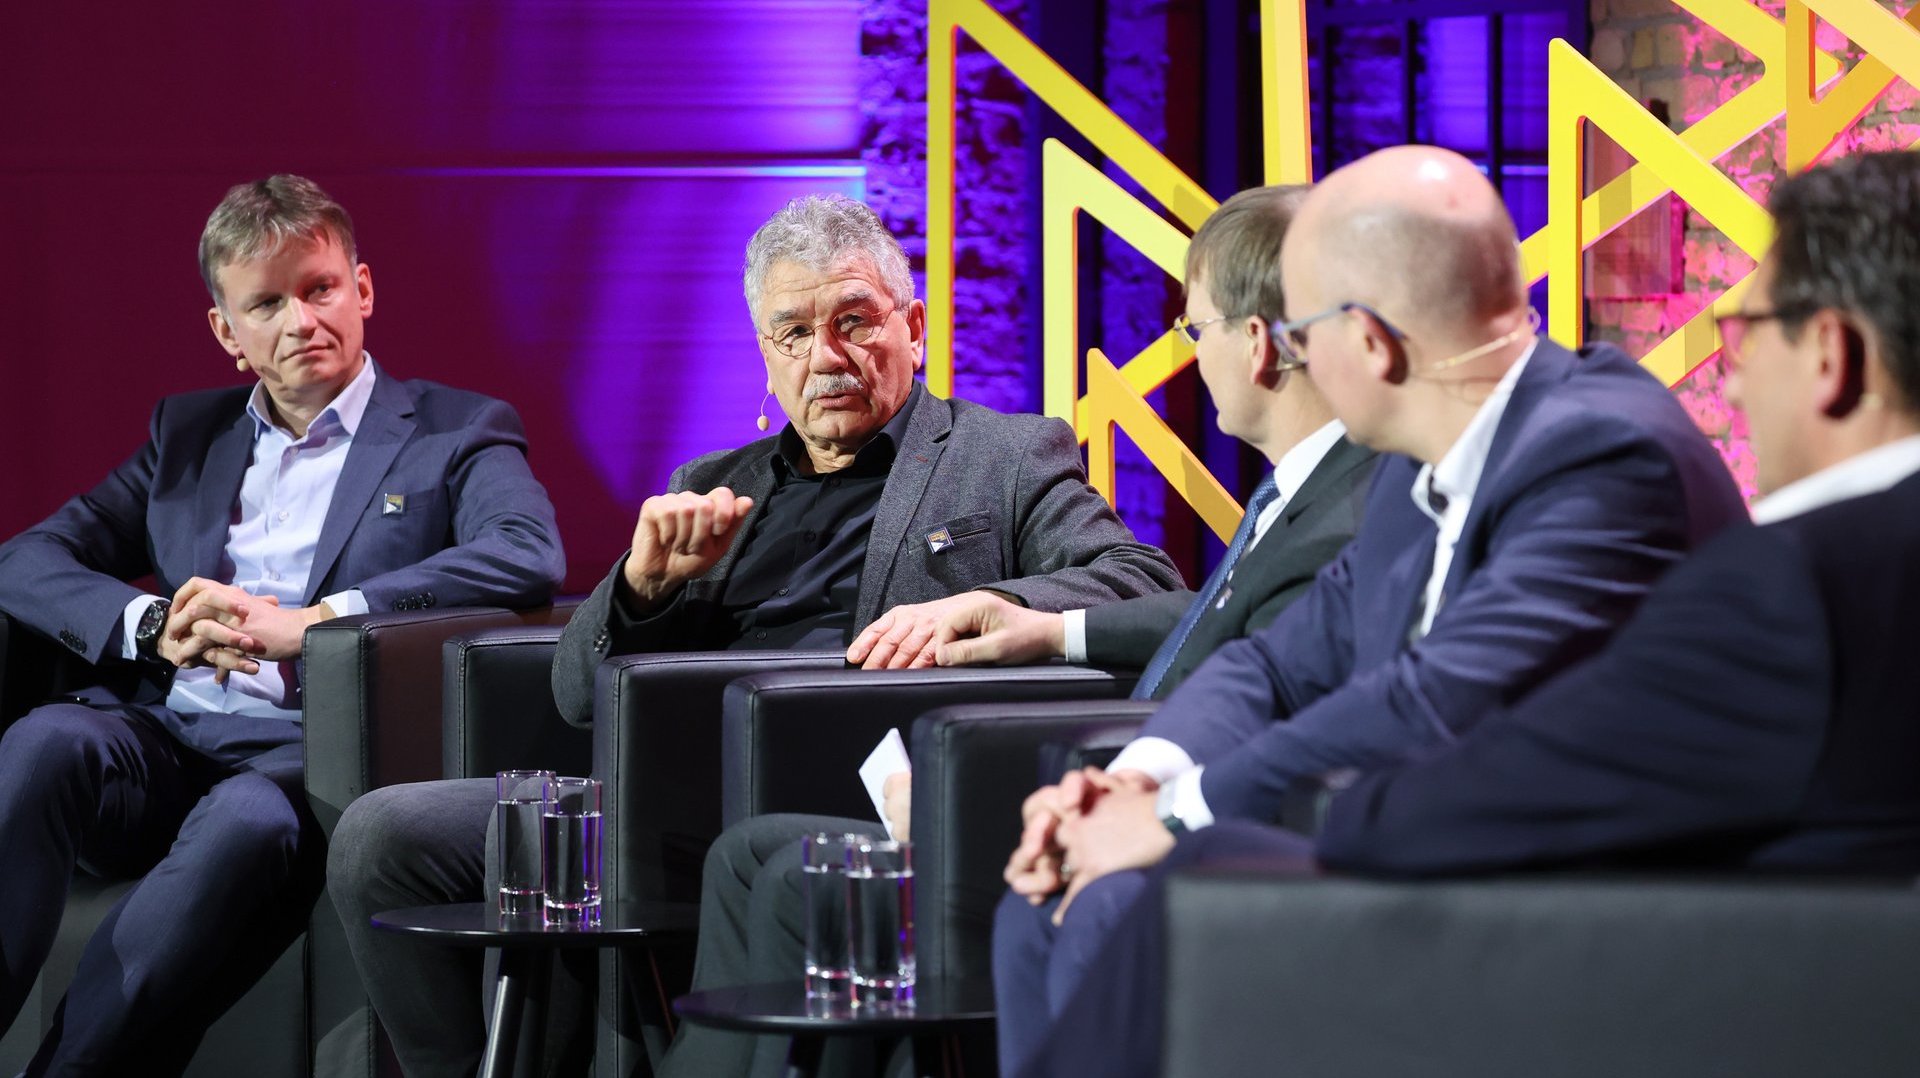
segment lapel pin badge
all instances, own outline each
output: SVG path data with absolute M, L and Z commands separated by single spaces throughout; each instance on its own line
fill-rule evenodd
M 955 544 L 947 528 L 941 528 L 928 533 L 925 537 L 930 552 L 937 555 Z
M 383 495 L 382 510 L 382 516 L 389 516 L 401 514 L 404 510 L 406 498 L 404 494 L 387 493 Z

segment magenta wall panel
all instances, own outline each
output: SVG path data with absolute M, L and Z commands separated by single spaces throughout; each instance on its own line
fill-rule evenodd
M 751 439 L 764 382 L 738 282 L 742 250 L 754 226 L 787 198 L 810 191 L 863 192 L 855 82 L 861 31 L 855 0 L 416 1 L 357 5 L 222 1 L 145 8 L 49 4 L 10 9 L 0 44 L 0 380 L 0 537 L 32 523 L 136 449 L 157 395 L 239 380 L 207 331 L 193 248 L 206 215 L 227 185 L 274 171 L 303 171 L 352 210 L 377 289 L 369 348 L 393 373 L 468 386 L 513 400 L 529 424 L 535 469 L 555 496 L 570 557 L 569 588 L 588 588 L 625 543 L 637 505 L 687 456 Z

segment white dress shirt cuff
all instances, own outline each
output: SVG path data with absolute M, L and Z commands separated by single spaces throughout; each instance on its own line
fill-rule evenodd
M 1086 642 L 1086 612 L 1083 608 L 1063 611 L 1064 657 L 1068 663 L 1083 663 L 1088 660 Z
M 1178 745 L 1164 738 L 1148 736 L 1135 739 L 1126 746 L 1105 769 L 1109 772 L 1135 770 L 1145 773 L 1163 786 L 1180 774 L 1194 769 L 1195 765 L 1190 755 Z
M 342 617 L 369 613 L 369 605 L 363 593 L 357 589 L 353 589 L 324 597 L 321 601 L 331 609 L 336 616 Z
M 159 596 L 143 594 L 130 601 L 123 611 L 123 645 L 120 657 L 130 660 L 139 657 L 135 638 L 137 629 L 142 616 L 151 604 L 161 600 Z
M 1193 768 L 1180 774 L 1161 786 L 1156 803 L 1156 810 L 1161 819 L 1178 818 L 1190 832 L 1210 826 L 1215 820 L 1205 800 L 1201 785 L 1204 766 Z

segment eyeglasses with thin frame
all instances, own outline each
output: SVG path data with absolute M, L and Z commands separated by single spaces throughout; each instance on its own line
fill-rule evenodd
M 1798 304 L 1769 310 L 1751 311 L 1739 311 L 1715 316 L 1715 323 L 1721 338 L 1723 355 L 1732 362 L 1739 363 L 1744 357 L 1744 340 L 1750 327 L 1755 323 L 1771 321 L 1793 321 L 1812 313 L 1812 309 Z
M 1214 324 L 1232 320 L 1238 316 L 1222 315 L 1198 321 L 1192 321 L 1184 313 L 1174 318 L 1171 329 L 1189 344 L 1197 344 L 1205 327 Z
M 1305 354 L 1308 341 L 1307 329 L 1315 323 L 1354 311 L 1362 312 L 1371 317 L 1395 340 L 1406 340 L 1406 335 L 1377 311 L 1366 305 L 1355 302 L 1344 302 L 1317 313 L 1293 320 L 1270 322 L 1270 332 L 1280 359 L 1275 369 L 1284 370 L 1306 369 L 1307 365 Z
M 844 345 L 862 347 L 873 340 L 893 314 L 902 309 L 896 305 L 883 315 L 875 319 L 860 311 L 844 311 L 827 319 L 811 323 L 793 323 L 776 330 L 775 334 L 760 334 L 775 350 L 790 358 L 801 359 L 810 357 L 815 343 L 816 331 L 823 326 L 830 327 L 832 333 Z

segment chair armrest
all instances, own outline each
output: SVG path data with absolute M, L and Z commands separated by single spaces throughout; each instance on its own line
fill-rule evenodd
M 962 703 L 1013 703 L 1123 697 L 1132 687 L 1133 677 L 1088 667 L 1057 664 L 1010 669 L 958 668 L 876 672 L 845 670 L 755 675 L 728 686 L 723 707 L 724 765 L 721 781 L 723 822 L 729 826 L 750 816 L 786 811 L 873 819 L 873 807 L 858 777 L 859 765 L 891 727 L 908 733 L 914 720 L 933 708 Z
M 555 616 L 551 607 L 518 612 L 488 606 L 358 615 L 333 619 L 308 628 L 303 641 L 303 705 L 307 794 L 328 835 L 347 805 L 371 788 L 438 777 L 440 771 L 441 647 L 446 638 L 499 626 L 538 623 Z
M 659 653 L 613 657 L 596 670 L 593 773 L 605 782 L 604 896 L 611 900 L 648 899 L 695 901 L 699 896 L 702 861 L 720 831 L 721 705 L 723 690 L 736 679 L 765 671 L 845 669 L 844 651 L 748 651 Z
M 556 646 L 563 627 L 555 624 L 492 629 L 450 638 L 443 645 L 441 667 L 443 687 L 441 776 L 445 778 L 483 777 L 508 768 L 539 768 L 572 775 L 586 775 L 592 767 L 592 733 L 567 723 L 560 715 L 551 690 L 551 672 Z
M 1545 1074 L 1575 1078 L 1614 1076 L 1908 1074 L 1920 1052 L 1920 894 L 1913 886 L 1746 877 L 1738 880 L 1548 878 L 1406 883 L 1301 877 L 1245 868 L 1187 870 L 1171 878 L 1167 893 L 1164 1075 L 1177 1076 L 1264 1073 L 1276 1058 L 1315 1076 Z
M 929 977 L 984 977 L 990 974 L 990 938 L 994 909 L 1004 890 L 1001 873 L 1021 833 L 1020 806 L 1039 783 L 1055 780 L 1066 769 L 1096 762 L 1085 755 L 1088 749 L 1111 759 L 1110 749 L 1131 739 L 1157 704 L 1117 699 L 1015 704 L 971 704 L 939 708 L 920 717 L 912 729 L 913 789 L 913 838 L 915 843 L 918 959 Z M 1039 763 L 1048 754 L 1056 764 Z

